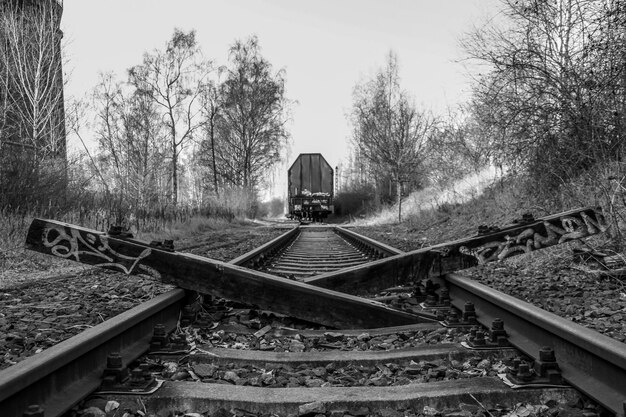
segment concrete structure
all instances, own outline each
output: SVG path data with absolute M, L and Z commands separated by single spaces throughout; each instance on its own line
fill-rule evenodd
M 44 194 L 49 191 L 58 193 L 65 188 L 66 152 L 66 140 L 61 45 L 62 33 L 60 27 L 63 5 L 61 0 L 0 0 L 0 205 L 24 203 L 23 198 L 31 194 L 36 198 L 47 198 Z

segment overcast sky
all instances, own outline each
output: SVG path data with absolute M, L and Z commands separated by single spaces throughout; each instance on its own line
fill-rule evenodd
M 436 113 L 443 113 L 447 107 L 468 99 L 469 79 L 462 64 L 455 62 L 463 57 L 458 41 L 463 34 L 495 12 L 498 0 L 169 0 L 64 0 L 64 11 L 62 23 L 66 44 L 68 83 L 66 94 L 81 96 L 96 84 L 99 72 L 113 71 L 124 78 L 126 69 L 141 62 L 143 53 L 158 48 L 163 49 L 176 27 L 185 30 L 196 29 L 198 41 L 206 57 L 226 65 L 228 47 L 237 39 L 245 39 L 252 34 L 258 35 L 262 54 L 277 69 L 286 69 L 287 98 L 299 102 L 293 107 L 290 129 L 292 136 L 292 160 L 301 152 L 321 152 L 333 167 L 346 156 L 350 128 L 345 117 L 351 106 L 351 93 L 355 84 L 366 78 L 382 65 L 389 50 L 396 51 L 399 61 L 402 86 L 414 95 L 417 104 Z

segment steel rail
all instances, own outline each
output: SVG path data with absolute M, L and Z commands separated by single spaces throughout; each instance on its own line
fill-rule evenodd
M 613 339 L 501 292 L 497 291 L 459 274 L 449 274 L 445 277 L 453 305 L 462 310 L 465 302 L 469 301 L 475 304 L 478 321 L 489 327 L 494 318 L 502 318 L 511 343 L 520 350 L 532 357 L 536 357 L 541 347 L 548 346 L 553 348 L 564 379 L 572 385 L 620 417 L 625 416 L 624 403 L 626 396 L 626 345 Z
M 45 411 L 45 417 L 54 417 L 62 415 L 74 405 L 99 387 L 103 370 L 106 366 L 107 357 L 110 353 L 119 352 L 125 366 L 146 352 L 156 324 L 162 323 L 169 332 L 176 326 L 186 291 L 179 289 L 174 289 L 108 320 L 0 372 L 0 410 L 2 416 L 21 416 L 29 405 L 40 405 Z
M 263 245 L 248 252 L 228 262 L 230 264 L 242 266 L 250 266 L 262 255 L 266 256 L 271 252 L 275 252 L 280 250 L 294 238 L 300 230 L 300 227 L 295 227 Z M 362 235 L 350 230 L 337 226 L 331 226 L 336 233 L 344 238 L 355 240 L 381 254 L 387 256 L 391 256 L 405 253 L 395 248 Z
M 248 266 L 251 264 L 261 256 L 273 251 L 279 250 L 296 236 L 299 232 L 299 227 L 295 227 L 266 243 L 228 262 L 230 264 L 242 266 Z
M 375 240 L 360 234 L 348 229 L 339 226 L 335 226 L 335 231 L 339 234 L 345 237 L 351 238 L 356 240 L 363 244 L 368 246 L 384 255 L 391 256 L 401 254 L 405 252 L 391 246 Z
M 401 254 L 404 252 L 385 244 L 337 226 L 311 226 L 297 227 L 261 246 L 228 262 L 229 264 L 242 266 L 263 271 L 273 275 L 284 277 L 290 277 L 300 280 L 332 272 L 340 272 L 352 266 L 365 264 L 375 260 Z M 333 241 L 336 246 L 340 242 L 345 245 L 345 250 L 332 247 Z M 329 236 L 310 236 L 318 231 L 329 234 Z M 302 249 L 302 245 L 307 246 L 306 250 Z
M 29 230 L 26 241 L 27 248 L 44 253 L 87 264 L 97 265 L 131 274 L 147 274 L 166 283 L 174 284 L 182 288 L 253 305 L 279 313 L 334 327 L 356 327 L 412 324 L 423 320 L 415 315 L 394 309 L 373 301 L 279 277 L 262 272 L 192 254 L 169 251 L 135 239 L 128 239 L 123 236 L 107 235 L 99 231 L 52 220 L 34 219 Z

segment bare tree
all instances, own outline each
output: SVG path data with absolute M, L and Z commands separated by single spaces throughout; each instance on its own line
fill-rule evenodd
M 65 157 L 65 137 L 63 111 L 63 86 L 59 23 L 61 16 L 61 9 L 56 1 L 28 2 L 5 1 L 0 4 L 0 30 L 3 40 L 0 44 L 0 54 L 4 61 L 2 74 L 7 78 L 1 82 L 6 89 L 4 94 L 10 107 L 5 122 L 10 140 L 32 145 L 42 158 L 52 155 Z
M 445 189 L 452 181 L 460 179 L 467 175 L 477 173 L 492 163 L 491 149 L 482 138 L 486 135 L 481 126 L 473 116 L 471 112 L 466 109 L 467 104 L 455 110 L 449 110 L 444 119 L 439 122 L 429 142 L 426 160 L 429 183 Z
M 198 116 L 200 110 L 197 102 L 202 89 L 203 80 L 209 72 L 210 66 L 201 60 L 200 51 L 195 38 L 195 31 L 185 32 L 175 29 L 172 39 L 168 42 L 164 51 L 157 50 L 144 55 L 143 64 L 134 67 L 129 70 L 130 82 L 135 86 L 139 93 L 144 94 L 157 104 L 163 121 L 169 132 L 171 167 L 171 201 L 174 206 L 178 204 L 179 156 L 201 125 L 201 121 Z
M 227 69 L 226 77 L 220 88 L 222 111 L 217 126 L 219 139 L 213 148 L 220 154 L 215 157 L 222 169 L 221 173 L 230 184 L 251 190 L 258 185 L 267 169 L 280 160 L 281 151 L 290 136 L 284 126 L 287 120 L 288 102 L 285 96 L 285 82 L 283 69 L 273 73 L 271 63 L 261 56 L 258 40 L 254 35 L 245 42 L 238 41 L 230 48 L 229 65 Z
M 60 19 L 62 11 L 61 2 L 52 0 L 38 1 L 17 1 L 8 0 L 0 2 L 0 146 L 3 156 L 0 178 L 4 203 L 15 204 L 31 204 L 43 200 L 63 201 L 66 182 L 66 147 L 64 115 Z
M 97 169 L 101 176 L 105 190 L 116 197 L 117 201 L 114 206 L 121 218 L 126 210 L 138 211 L 147 210 L 163 202 L 160 196 L 165 194 L 160 185 L 160 173 L 164 171 L 167 146 L 166 136 L 154 103 L 148 96 L 127 88 L 110 74 L 104 74 L 94 92 L 94 104 L 96 116 L 96 133 L 100 150 Z
M 464 45 L 470 57 L 488 65 L 489 70 L 477 80 L 472 106 L 475 117 L 490 135 L 490 143 L 499 162 L 508 165 L 513 171 L 528 174 L 535 190 L 538 186 L 548 192 L 570 178 L 575 178 L 602 160 L 613 159 L 624 151 L 623 139 L 626 69 L 624 63 L 624 1 L 584 0 L 545 1 L 533 0 L 503 0 L 503 14 L 507 19 L 507 25 L 490 25 L 477 29 L 465 39 Z
M 352 121 L 353 127 L 352 141 L 359 154 L 367 160 L 374 176 L 380 178 L 388 173 L 396 186 L 396 199 L 399 209 L 399 221 L 401 221 L 401 205 L 402 183 L 414 178 L 423 162 L 425 146 L 435 125 L 434 119 L 424 111 L 418 111 L 407 93 L 401 89 L 398 71 L 397 57 L 390 51 L 385 67 L 377 72 L 373 78 L 355 87 L 353 95 Z
M 226 68 L 220 67 L 217 72 L 218 77 L 217 80 L 210 80 L 203 86 L 201 100 L 202 115 L 205 121 L 204 126 L 207 139 L 202 142 L 200 149 L 201 164 L 210 166 L 214 193 L 219 196 L 218 177 L 216 153 L 216 145 L 217 125 L 221 116 L 222 106 L 223 105 L 219 90 L 220 76 Z M 210 154 L 210 161 L 206 160 L 205 153 Z

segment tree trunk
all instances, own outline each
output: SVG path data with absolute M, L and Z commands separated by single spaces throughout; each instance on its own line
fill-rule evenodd
M 177 149 L 174 129 L 172 129 L 172 188 L 172 202 L 175 208 L 177 206 L 178 196 L 177 197 L 178 191 L 178 184 L 177 161 Z
M 398 178 L 396 186 L 396 190 L 398 205 L 398 223 L 401 223 L 402 219 L 402 213 L 401 209 L 402 205 L 402 198 L 401 200 L 402 187 L 401 182 Z
M 219 197 L 218 183 L 217 180 L 216 160 L 215 151 L 214 128 L 214 115 L 211 115 L 210 124 L 210 135 L 212 155 L 213 178 L 215 194 Z

